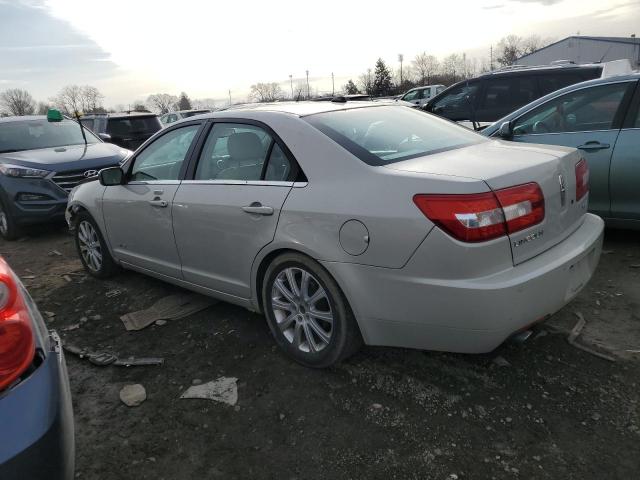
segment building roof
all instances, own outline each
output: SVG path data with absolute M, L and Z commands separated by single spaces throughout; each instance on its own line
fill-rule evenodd
M 636 45 L 640 45 L 640 38 L 632 37 L 608 37 L 586 36 L 570 36 L 552 43 L 541 48 L 531 53 L 519 57 L 516 61 L 528 57 L 548 48 L 571 39 L 584 40 L 596 41 L 612 43 L 619 43 Z

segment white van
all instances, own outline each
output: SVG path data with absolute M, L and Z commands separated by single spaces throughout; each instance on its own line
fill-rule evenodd
M 439 93 L 445 89 L 445 85 L 433 85 L 417 87 L 411 89 L 401 96 L 399 99 L 405 101 L 410 102 L 416 105 L 420 106 L 425 104 L 432 98 Z

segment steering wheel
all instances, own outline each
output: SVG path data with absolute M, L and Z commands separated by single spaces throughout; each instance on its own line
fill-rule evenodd
M 549 133 L 549 129 L 546 124 L 542 121 L 536 121 L 533 126 L 533 133 Z

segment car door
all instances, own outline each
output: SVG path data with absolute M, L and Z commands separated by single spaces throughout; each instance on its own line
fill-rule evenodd
M 181 278 L 181 267 L 173 233 L 172 220 L 173 200 L 180 183 L 181 176 L 186 166 L 184 161 L 189 155 L 202 122 L 197 122 L 168 130 L 148 145 L 133 158 L 126 176 L 126 184 L 106 187 L 103 197 L 103 211 L 107 233 L 114 255 L 123 262 L 150 271 L 176 278 Z
M 610 177 L 611 215 L 614 218 L 640 220 L 640 195 L 638 189 L 640 182 L 640 86 L 637 85 L 634 97 L 616 142 L 611 162 Z
M 176 242 L 182 262 L 182 272 L 185 280 L 213 290 L 244 299 L 251 297 L 250 276 L 252 263 L 260 250 L 273 240 L 281 208 L 293 185 L 297 167 L 287 148 L 266 125 L 244 120 L 228 120 L 214 123 L 205 139 L 197 160 L 190 168 L 189 179 L 184 181 L 174 197 L 174 227 Z
M 417 105 L 419 105 L 421 100 L 421 90 L 413 90 L 404 95 L 401 99 L 401 100 L 413 103 Z
M 562 145 L 581 149 L 588 163 L 590 171 L 590 185 L 589 210 L 605 217 L 609 216 L 611 207 L 609 183 L 609 172 L 612 153 L 618 137 L 621 119 L 627 104 L 628 93 L 634 82 L 627 81 L 596 85 L 577 89 L 554 98 L 536 107 L 515 120 L 513 124 L 513 140 L 520 142 Z
M 485 78 L 483 91 L 480 97 L 476 113 L 476 121 L 481 122 L 493 122 L 524 105 L 528 104 L 539 97 L 536 79 L 533 76 L 514 73 L 493 78 Z

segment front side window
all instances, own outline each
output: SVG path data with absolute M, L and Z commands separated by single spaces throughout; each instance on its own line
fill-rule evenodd
M 200 125 L 191 125 L 185 127 L 179 128 L 159 137 L 144 149 L 135 159 L 131 174 L 131 181 L 168 180 L 179 180 L 180 170 L 190 146 Z
M 418 94 L 418 91 L 416 90 L 409 92 L 401 99 L 405 101 L 410 101 L 415 100 Z
M 25 120 L 5 122 L 0 123 L 0 153 L 77 145 L 84 144 L 81 127 L 76 121 L 64 120 L 60 122 L 49 122 L 45 119 L 40 120 Z M 100 141 L 89 130 L 85 129 L 87 143 L 93 144 Z
M 272 136 L 260 127 L 247 124 L 225 123 L 216 123 L 209 134 L 201 154 L 196 170 L 195 180 L 227 180 L 256 181 L 262 179 L 263 168 L 274 142 Z
M 304 119 L 364 162 L 371 165 L 383 165 L 487 141 L 485 138 L 472 131 L 431 115 L 409 108 L 393 106 L 381 106 L 379 107 L 356 108 L 309 115 Z
M 480 85 L 480 81 L 468 81 L 453 87 L 441 98 L 434 102 L 432 108 L 432 112 L 453 120 L 468 120 L 474 118 L 474 107 L 479 90 Z
M 612 128 L 614 119 L 629 84 L 628 82 L 584 88 L 561 96 L 547 102 L 532 110 L 516 120 L 513 131 L 515 135 L 589 131 L 600 130 L 608 130 Z

